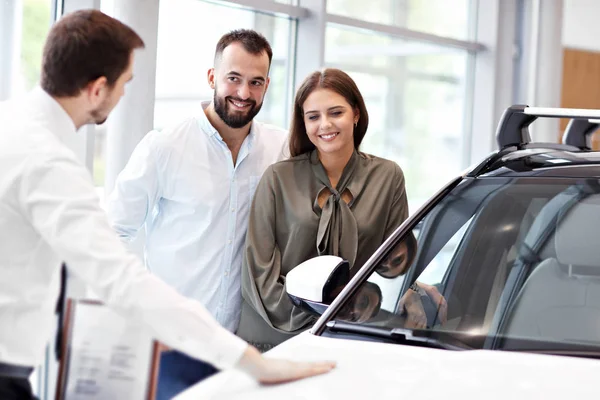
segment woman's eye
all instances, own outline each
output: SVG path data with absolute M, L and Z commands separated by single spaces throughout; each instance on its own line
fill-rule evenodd
M 405 256 L 404 258 L 403 254 L 402 256 L 394 257 L 392 260 L 391 264 L 394 266 L 398 266 L 404 263 Z
M 311 121 L 312 121 L 316 120 L 318 117 L 319 116 L 313 115 L 312 115 L 307 118 Z

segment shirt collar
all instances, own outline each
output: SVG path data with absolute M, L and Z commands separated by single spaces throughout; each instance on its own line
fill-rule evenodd
M 313 150 L 309 155 L 313 172 L 319 181 L 330 189 L 334 193 L 339 193 L 341 195 L 345 189 L 349 189 L 354 198 L 359 194 L 365 181 L 361 175 L 356 176 L 355 172 L 361 160 L 361 156 L 355 149 L 344 169 L 336 188 L 332 188 L 326 172 L 322 164 L 319 159 L 317 150 Z
M 257 135 L 258 125 L 258 124 L 253 121 L 252 120 L 248 136 L 247 135 L 246 140 L 248 147 L 248 149 L 251 149 Z
M 206 108 L 210 105 L 211 101 L 202 101 L 201 104 L 202 111 L 199 116 L 197 120 L 200 128 L 202 132 L 211 137 L 216 135 L 219 140 L 223 140 L 221 136 L 217 130 L 210 122 L 207 117 L 205 113 Z M 251 148 L 257 134 L 258 128 L 258 124 L 252 121 L 249 133 L 245 140 L 249 148 Z
M 367 158 L 364 153 L 355 150 L 351 159 L 351 161 L 356 165 L 352 167 L 352 177 L 347 184 L 347 188 L 351 193 L 354 199 L 356 199 L 362 191 L 369 177 L 369 172 L 367 166 L 369 162 Z
M 75 135 L 77 130 L 73 121 L 68 114 L 56 100 L 39 86 L 33 89 L 29 94 L 28 99 L 34 108 L 34 113 L 31 115 L 32 119 L 37 121 L 41 124 L 46 127 L 62 141 Z
M 218 135 L 220 137 L 217 130 L 212 126 L 205 113 L 206 108 L 210 105 L 210 101 L 202 101 L 201 104 L 202 111 L 198 118 L 198 123 L 201 131 L 210 136 Z

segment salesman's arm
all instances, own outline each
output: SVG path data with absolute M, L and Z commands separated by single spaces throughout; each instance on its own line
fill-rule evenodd
M 160 183 L 159 173 L 160 163 L 158 162 L 159 152 L 160 132 L 150 131 L 135 148 L 127 164 L 116 180 L 114 189 L 106 199 L 106 210 L 110 225 L 124 242 L 129 242 L 135 239 L 160 198 Z
M 220 326 L 200 303 L 186 298 L 148 272 L 134 255 L 128 252 L 109 225 L 105 214 L 101 208 L 88 171 L 77 162 L 73 154 L 66 150 L 60 154 L 32 154 L 27 161 L 27 171 L 20 182 L 21 188 L 20 197 L 21 211 L 43 238 L 66 263 L 70 272 L 88 284 L 103 300 L 107 305 L 130 318 L 144 322 L 161 342 L 222 369 L 237 366 L 264 382 L 274 382 L 293 379 L 325 372 L 332 367 L 328 363 L 304 365 L 280 361 L 281 365 L 276 365 L 263 358 L 243 341 Z

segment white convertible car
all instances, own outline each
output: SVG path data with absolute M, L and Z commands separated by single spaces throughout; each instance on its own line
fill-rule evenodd
M 266 356 L 303 360 L 335 360 L 339 366 L 328 374 L 282 385 L 260 385 L 241 373 L 227 370 L 178 395 L 177 400 L 208 399 L 452 399 L 519 399 L 600 398 L 600 352 L 600 153 L 587 150 L 586 136 L 597 127 L 586 120 L 594 114 L 567 110 L 534 109 L 514 106 L 507 110 L 497 131 L 500 150 L 446 186 L 408 220 L 378 250 L 350 281 L 347 263 L 336 257 L 321 257 L 307 261 L 287 275 L 286 290 L 297 306 L 323 314 L 313 328 L 274 348 Z M 575 117 L 563 144 L 531 144 L 527 126 L 539 116 Z M 328 307 L 331 294 L 342 285 L 346 286 Z

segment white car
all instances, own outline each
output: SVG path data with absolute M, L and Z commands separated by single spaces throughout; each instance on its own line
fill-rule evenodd
M 323 314 L 311 329 L 270 350 L 266 356 L 302 360 L 335 360 L 339 366 L 328 374 L 282 385 L 260 385 L 238 371 L 222 372 L 180 394 L 176 400 L 207 399 L 454 399 L 522 399 L 599 398 L 600 362 L 600 153 L 586 150 L 586 136 L 591 130 L 586 118 L 596 116 L 569 110 L 548 110 L 514 106 L 507 110 L 497 131 L 500 150 L 446 186 L 408 220 L 380 248 L 348 283 L 348 263 L 336 257 L 321 257 L 307 261 L 287 274 L 287 291 L 297 306 Z M 575 117 L 580 132 L 569 131 L 567 144 L 530 144 L 528 125 L 539 116 Z M 339 285 L 346 286 L 328 307 L 327 300 Z

